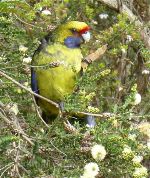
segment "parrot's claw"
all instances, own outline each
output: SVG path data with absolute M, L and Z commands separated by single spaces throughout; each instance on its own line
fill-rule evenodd
M 96 124 L 94 116 L 88 115 L 86 118 L 86 122 L 88 127 L 91 128 L 95 127 Z
M 60 102 L 59 105 L 61 112 L 65 111 L 64 110 L 64 102 Z

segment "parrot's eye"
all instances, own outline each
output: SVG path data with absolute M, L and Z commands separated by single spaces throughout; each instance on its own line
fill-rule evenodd
M 73 32 L 71 33 L 76 33 L 78 31 L 74 28 L 70 30 Z

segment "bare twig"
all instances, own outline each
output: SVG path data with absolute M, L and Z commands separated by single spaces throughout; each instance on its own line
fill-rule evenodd
M 6 123 L 7 123 L 10 128 L 16 131 L 17 131 L 17 133 L 25 139 L 29 144 L 33 146 L 34 144 L 31 140 L 27 135 L 28 134 L 25 134 L 18 121 L 16 116 L 14 115 L 16 114 L 11 113 L 8 111 L 7 110 L 5 107 L 5 106 L 1 101 L 0 103 L 0 107 L 1 107 L 8 112 L 8 116 L 9 114 L 11 119 L 8 119 L 1 111 L 0 114 L 0 118 L 2 118 L 5 122 Z
M 15 141 L 14 143 L 15 151 L 14 165 L 13 170 L 12 170 L 14 175 L 12 176 L 15 176 L 17 174 L 18 177 L 21 178 L 20 171 L 19 173 L 19 168 L 20 154 L 20 139 L 17 146 Z
M 87 56 L 82 60 L 82 66 L 83 70 L 87 70 L 85 69 L 89 66 L 88 65 L 97 60 L 101 59 L 101 58 L 105 53 L 107 49 L 107 44 L 103 45 L 103 46 L 99 48 L 95 51 Z
M 28 88 L 18 82 L 12 78 L 2 71 L 0 69 L 0 75 L 6 78 L 11 81 L 15 84 L 21 88 L 25 90 L 31 94 L 39 98 L 44 100 L 58 108 L 59 108 L 59 105 L 51 100 L 48 99 L 40 95 L 35 93 Z
M 42 30 L 43 28 L 29 23 L 27 22 L 26 22 L 20 18 L 15 14 L 14 14 L 16 18 L 17 19 L 22 23 L 32 27 L 38 28 Z
M 35 108 L 36 111 L 38 116 L 47 128 L 49 128 L 48 124 L 45 122 L 41 116 L 40 111 L 39 113 L 39 109 L 37 105 L 34 97 L 33 96 L 33 100 Z
M 35 68 L 42 68 L 46 70 L 46 69 L 50 68 L 54 68 L 59 67 L 59 66 L 64 64 L 64 62 L 62 61 L 53 61 L 55 62 L 51 62 L 47 64 L 43 65 L 39 65 L 33 66 L 35 65 L 30 65 L 30 67 Z
M 5 170 L 1 173 L 0 178 L 3 177 L 4 173 L 11 168 L 14 164 L 13 162 L 12 164 L 8 165 L 10 166 L 7 166 Z
M 77 112 L 77 114 L 86 115 L 98 117 L 103 118 L 108 118 L 116 116 L 114 115 L 116 114 L 111 113 L 107 113 L 97 114 L 91 113 L 81 112 Z

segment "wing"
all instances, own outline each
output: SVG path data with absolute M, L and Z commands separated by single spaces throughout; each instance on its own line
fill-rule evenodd
M 31 68 L 31 85 L 32 91 L 38 94 L 39 94 L 38 86 L 36 76 L 36 74 L 33 68 Z M 37 104 L 38 99 L 39 98 L 35 97 L 35 98 Z
M 33 57 L 36 53 L 37 54 L 48 45 L 53 41 L 52 38 L 52 33 L 47 34 L 41 41 L 40 39 L 40 44 L 36 50 L 35 51 L 33 55 Z

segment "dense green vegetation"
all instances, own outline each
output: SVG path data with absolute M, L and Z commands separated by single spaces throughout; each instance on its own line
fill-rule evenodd
M 66 97 L 65 108 L 66 112 L 81 112 L 99 114 L 97 118 L 97 126 L 92 129 L 87 128 L 84 123 L 80 123 L 78 119 L 73 122 L 73 126 L 68 124 L 67 119 L 70 120 L 68 113 L 65 118 L 58 118 L 47 128 L 37 114 L 32 95 L 28 92 L 19 87 L 13 82 L 0 75 L 0 120 L 1 124 L 0 135 L 0 177 L 32 177 L 77 178 L 81 177 L 86 178 L 91 178 L 98 172 L 97 178 L 123 178 L 127 177 L 140 178 L 144 178 L 149 177 L 150 141 L 150 91 L 149 86 L 150 64 L 150 53 L 148 48 L 144 44 L 140 35 L 141 28 L 136 26 L 134 22 L 130 22 L 127 14 L 120 14 L 96 0 L 91 1 L 79 0 L 50 1 L 46 0 L 37 1 L 33 0 L 25 0 L 11 1 L 4 0 L 0 2 L 0 67 L 0 71 L 6 74 L 28 88 L 30 88 L 30 61 L 42 38 L 48 33 L 66 21 L 73 20 L 84 21 L 89 24 L 91 28 L 92 38 L 90 42 L 83 45 L 82 50 L 83 55 L 86 56 L 107 43 L 108 47 L 104 55 L 98 60 L 89 65 L 82 77 L 78 79 L 76 86 L 77 90 L 71 95 Z M 91 164 L 92 170 L 84 166 L 92 162 L 96 163 L 99 168 Z M 93 148 L 96 145 L 100 145 L 100 147 Z

